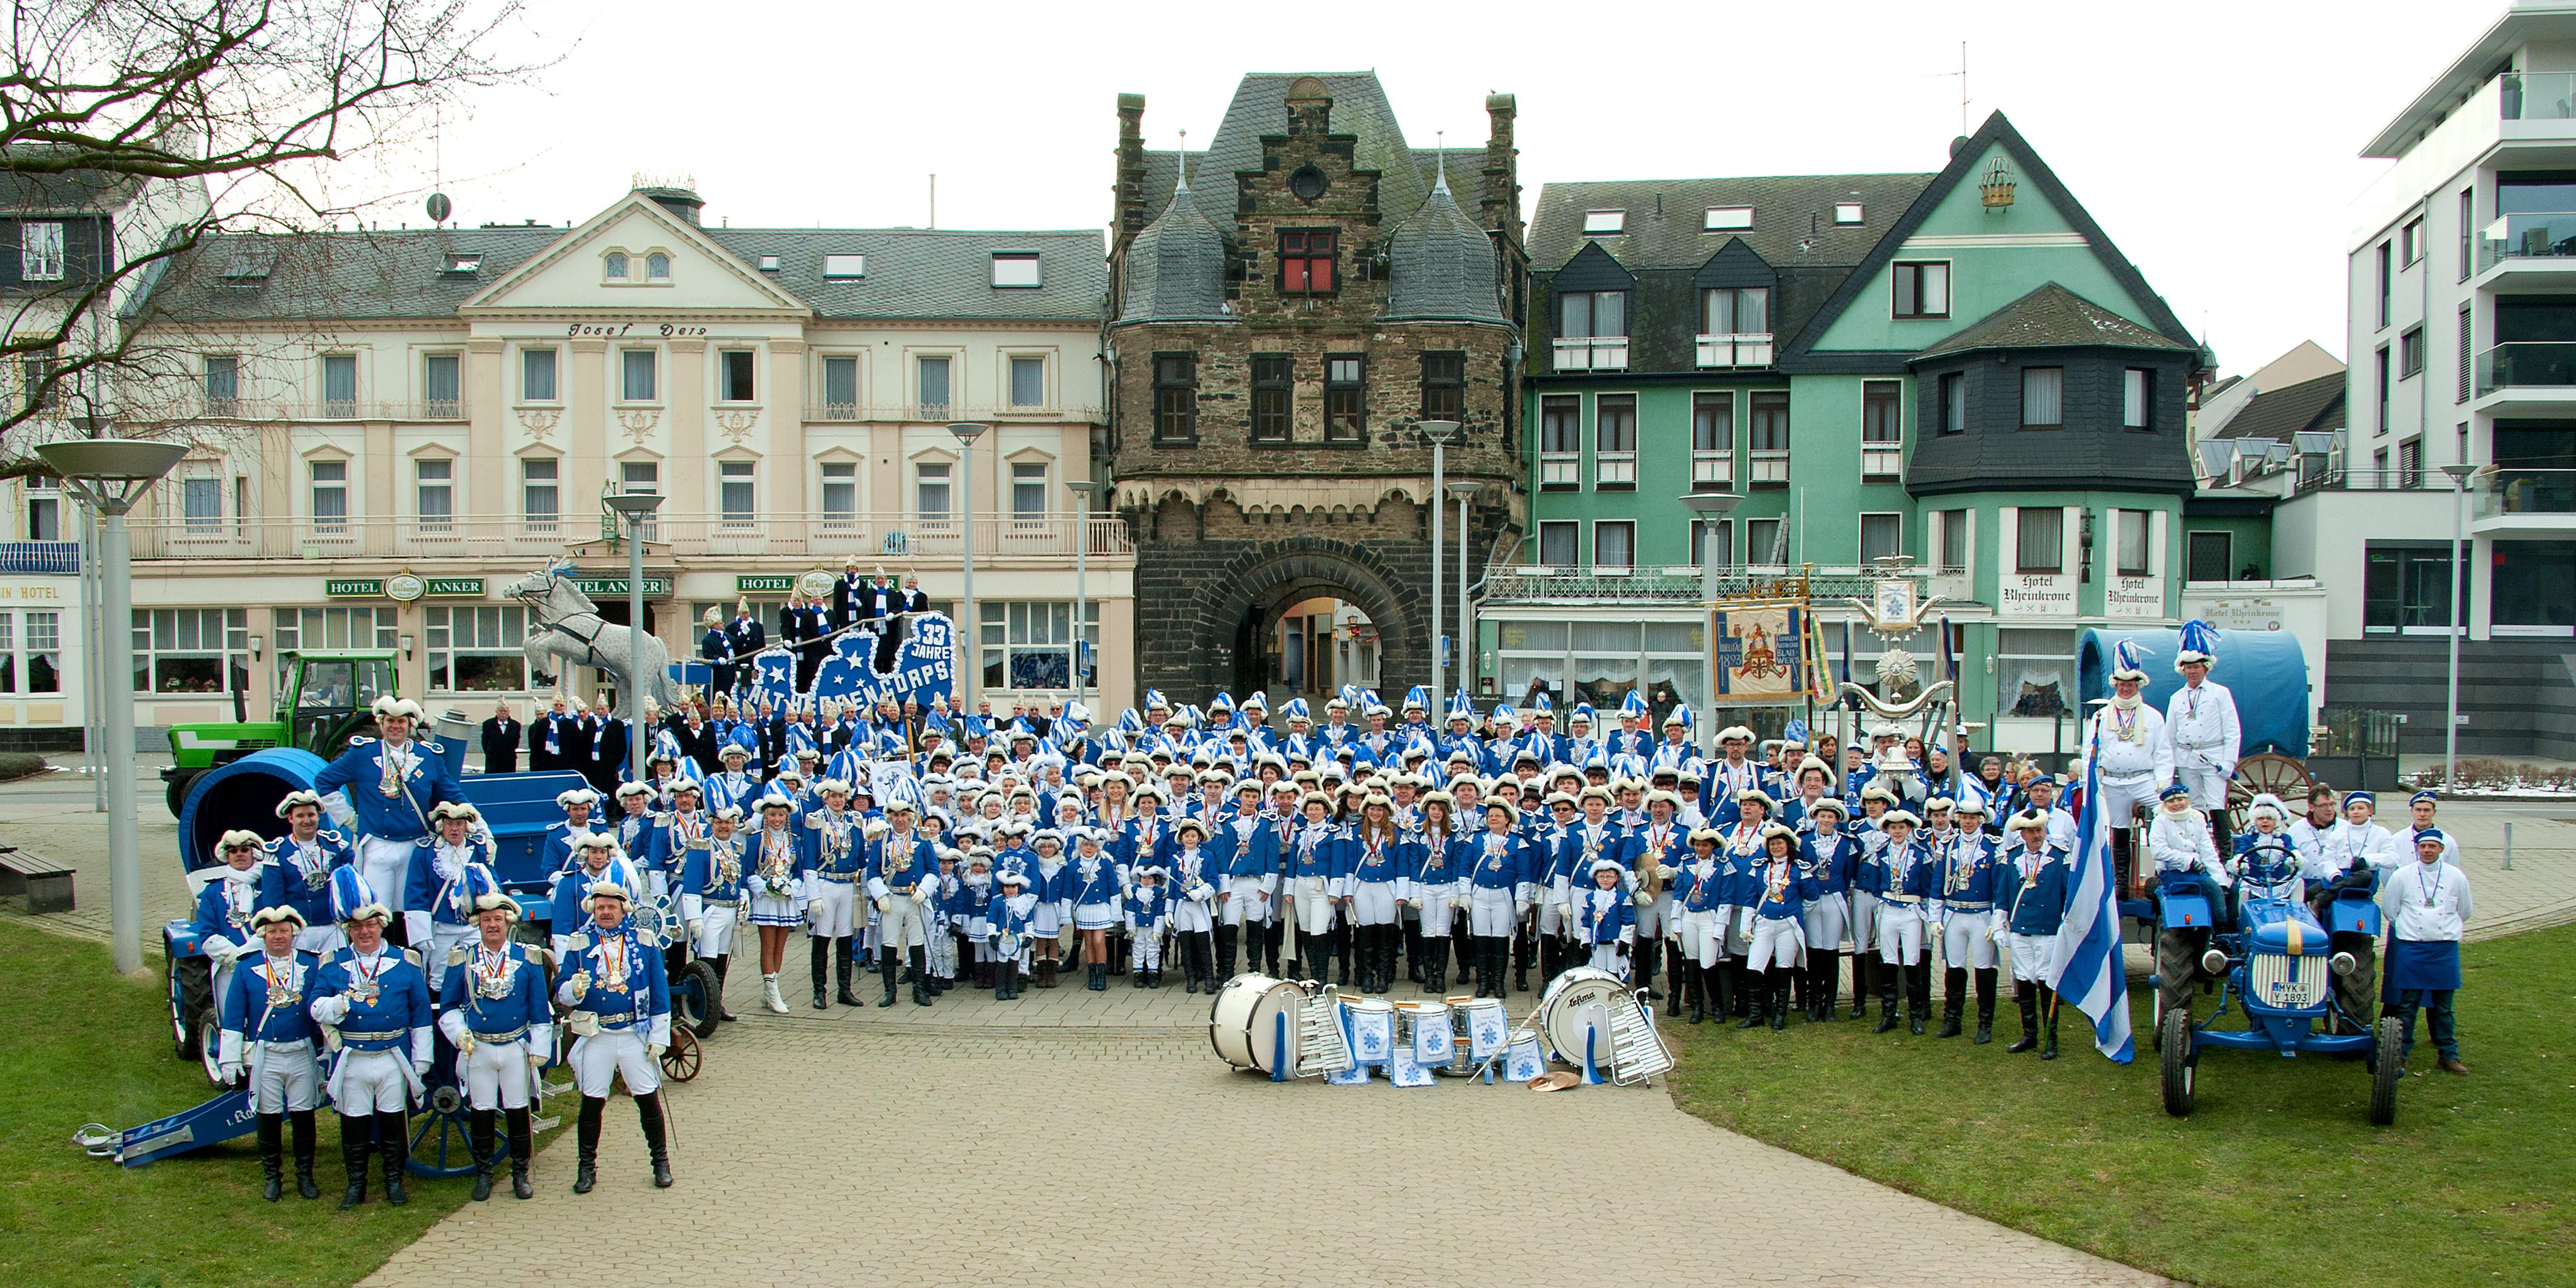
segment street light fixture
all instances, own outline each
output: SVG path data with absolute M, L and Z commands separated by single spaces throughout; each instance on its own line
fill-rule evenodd
M 1102 488 L 1097 479 L 1068 479 L 1067 486 L 1077 499 L 1078 514 L 1076 533 L 1076 601 L 1072 626 L 1071 675 L 1076 702 L 1085 702 L 1088 697 L 1083 668 L 1087 606 L 1087 568 L 1088 522 L 1092 501 Z
M 1738 507 L 1744 498 L 1742 493 L 1730 491 L 1710 492 L 1693 491 L 1679 498 L 1699 519 L 1702 525 L 1700 559 L 1703 604 L 1702 611 L 1704 677 L 1703 704 L 1713 703 L 1717 688 L 1715 640 L 1711 637 L 1714 629 L 1713 606 L 1718 597 L 1719 570 L 1713 538 L 1718 520 Z
M 34 449 L 70 493 L 101 517 L 101 622 L 103 634 L 127 641 L 120 650 L 127 662 L 92 678 L 103 691 L 103 766 L 107 783 L 110 899 L 114 969 L 123 974 L 141 971 L 141 884 L 136 793 L 133 777 L 135 745 L 131 647 L 130 541 L 124 518 L 145 493 L 187 453 L 183 443 L 94 438 L 40 445 Z M 102 646 L 98 654 L 104 661 L 112 651 Z
M 990 427 L 980 422 L 956 422 L 946 427 L 960 445 L 962 582 L 959 619 L 951 625 L 952 655 L 956 689 L 961 696 L 956 708 L 961 716 L 972 714 L 974 707 L 974 691 L 980 668 L 980 636 L 973 585 L 974 562 L 971 446 Z
M 629 583 L 628 595 L 630 644 L 626 693 L 621 694 L 629 722 L 628 749 L 630 781 L 647 782 L 646 763 L 650 736 L 643 713 L 643 695 L 651 690 L 643 675 L 643 528 L 665 499 L 657 492 L 623 492 L 605 497 L 605 504 L 624 521 L 627 531 Z
M 1470 505 L 1482 484 L 1477 480 L 1461 478 L 1446 481 L 1447 493 L 1457 501 L 1459 516 L 1457 600 L 1458 634 L 1458 686 L 1463 692 L 1474 688 L 1471 659 L 1475 656 L 1476 634 L 1470 618 L 1469 562 L 1471 538 Z
M 1429 643 L 1431 678 L 1431 710 L 1428 714 L 1436 721 L 1444 702 L 1442 646 L 1442 568 L 1444 515 L 1445 451 L 1447 445 L 1458 437 L 1461 427 L 1460 422 L 1443 420 L 1424 420 L 1417 423 L 1417 428 L 1432 445 L 1432 481 L 1428 501 L 1432 514 Z
M 2449 570 L 2451 610 L 2446 673 L 2445 791 L 2457 787 L 2456 760 L 2460 643 L 2464 614 L 2462 582 L 2465 496 L 2466 482 L 2478 467 L 2464 461 L 2441 466 L 2454 486 L 2454 529 Z

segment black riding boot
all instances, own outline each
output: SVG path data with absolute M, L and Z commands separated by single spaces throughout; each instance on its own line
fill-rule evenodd
M 854 1008 L 862 1008 L 866 1005 L 853 990 L 853 977 L 857 972 L 856 935 L 835 939 L 835 971 L 837 990 L 835 1000 L 841 1005 Z
M 289 1117 L 292 1127 L 296 1187 L 300 1197 L 307 1200 L 318 1198 L 321 1193 L 314 1176 L 318 1137 L 318 1127 L 316 1110 L 290 1111 Z
M 893 1006 L 896 1002 L 902 963 L 894 949 L 883 949 L 877 954 L 876 971 L 881 978 L 882 996 L 877 1004 L 880 1008 Z M 854 1000 L 848 1004 L 859 1005 L 865 1004 Z
M 1667 1017 L 1677 1017 L 1682 1014 L 1689 994 L 1694 988 L 1675 949 L 1676 941 L 1669 939 L 1664 940 L 1668 985 L 1665 997 Z
M 823 937 L 809 937 L 812 987 L 812 1008 L 818 1010 L 827 1009 L 830 1003 L 828 995 L 829 981 L 828 977 L 833 941 Z
M 1751 1011 L 1752 995 L 1749 984 L 1754 973 L 1747 969 L 1747 960 L 1739 957 L 1728 957 L 1727 964 L 1731 977 L 1730 1015 L 1739 1020 L 1747 1018 Z
M 355 1115 L 341 1114 L 339 1118 L 342 1153 L 347 1177 L 347 1187 L 340 1210 L 348 1210 L 364 1203 L 369 1163 L 373 1148 L 373 1121 L 371 1115 Z
M 913 946 L 907 950 L 913 978 L 911 1001 L 917 1007 L 931 1006 L 931 989 L 930 972 L 927 965 L 927 946 Z
M 1418 921 L 1403 922 L 1403 950 L 1410 982 L 1421 986 L 1425 981 L 1425 960 L 1424 939 Z
M 2058 1038 L 2057 1027 L 2060 998 L 2050 986 L 2043 984 L 2039 986 L 2042 1023 L 2043 1043 L 2040 1055 L 2043 1060 L 2055 1060 L 2058 1055 Z
M 1773 972 L 1779 977 L 1772 983 L 1770 1026 L 1775 1031 L 1785 1030 L 1792 985 L 1794 977 L 1786 972 Z
M 1646 1001 L 1664 1000 L 1664 993 L 1654 987 L 1655 971 L 1659 955 L 1658 946 L 1654 941 L 1648 941 L 1635 953 L 1637 978 L 1634 982 L 1637 987 L 1641 988 Z
M 1457 982 L 1465 984 L 1473 971 L 1470 964 L 1477 961 L 1473 938 L 1464 928 L 1468 920 L 1468 913 L 1462 909 L 1454 913 L 1457 927 L 1450 940 L 1450 946 L 1459 969 L 1457 973 Z
M 1543 980 L 1553 980 L 1554 972 L 1545 969 L 1545 962 L 1555 941 L 1544 939 L 1536 949 L 1525 948 L 1512 954 L 1512 991 L 1525 993 L 1529 991 L 1527 972 L 1533 954 L 1541 957 Z M 1524 945 L 1529 944 L 1529 938 L 1520 941 Z M 1506 996 L 1498 989 L 1496 997 Z M 1534 931 L 1530 938 L 1537 938 Z
M 1810 1019 L 1819 1022 L 1829 1022 L 1838 1018 L 1836 999 L 1840 981 L 1838 950 L 1826 949 L 1816 953 L 1817 963 L 1813 969 L 1809 987 Z
M 1899 1025 L 1897 996 L 1901 968 L 1882 963 L 1881 968 L 1875 972 L 1881 1011 L 1880 1021 L 1871 1029 L 1874 1034 L 1884 1034 L 1894 1030 Z
M 1686 981 L 1687 1002 L 1689 1010 L 1689 1022 L 1695 1025 L 1704 1023 L 1707 1015 L 1707 1002 L 1712 989 L 1708 971 L 1698 966 L 1695 959 L 1686 959 L 1683 964 L 1675 967 L 1674 978 Z
M 658 1092 L 634 1096 L 643 1133 L 647 1142 L 654 1187 L 669 1188 L 673 1181 L 668 1155 L 666 1127 Z
M 1334 972 L 1337 985 L 1346 988 L 1351 984 L 1351 967 L 1354 944 L 1350 924 L 1346 920 L 1337 923 L 1329 936 L 1330 946 L 1328 951 L 1335 960 Z M 1319 980 L 1324 977 L 1319 973 Z
M 712 958 L 712 964 L 719 982 L 715 1002 L 720 1019 L 728 1022 L 737 1021 L 738 1017 L 723 1005 L 723 997 L 730 959 L 729 955 Z
M 514 1198 L 524 1200 L 534 1197 L 534 1190 L 529 1180 L 529 1169 L 533 1151 L 531 1109 L 524 1107 L 504 1110 L 510 1156 L 511 1187 Z
M 1925 1034 L 1931 1010 L 1929 960 L 1925 959 L 1904 966 L 1904 970 L 1909 1028 L 1913 1035 L 1919 1036 Z
M 2007 1046 L 2006 1054 L 2018 1054 L 2036 1049 L 2039 1044 L 2040 1026 L 2037 997 L 2032 982 L 2016 980 L 2015 998 L 2021 1021 L 2021 1037 Z
M 282 1199 L 284 1187 L 284 1135 L 285 1119 L 283 1114 L 260 1113 L 256 1119 L 256 1133 L 258 1150 L 264 1178 L 263 1196 L 267 1201 L 276 1202 Z
M 596 1179 L 596 1159 L 606 1098 L 583 1096 L 581 1102 L 577 1126 L 577 1152 L 576 1177 L 573 1187 L 575 1194 L 586 1194 L 593 1189 Z
M 1766 1007 L 1770 990 L 1770 973 L 1746 971 L 1739 976 L 1738 991 L 1740 995 L 1750 995 L 1745 1017 L 1733 1026 L 1738 1029 L 1760 1028 L 1767 1020 Z
M 1965 968 L 1951 967 L 1944 971 L 1944 1019 L 1935 1036 L 1941 1039 L 1960 1036 L 1968 983 L 1968 973 Z
M 408 1154 L 408 1115 L 400 1111 L 378 1113 L 375 1117 L 378 1136 L 377 1142 L 385 1169 L 384 1190 L 388 1203 L 395 1205 L 407 1204 L 408 1197 L 405 1185 Z
M 1857 1020 L 1866 1018 L 1868 1001 L 1875 993 L 1873 977 L 1875 970 L 1869 945 L 1857 943 L 1852 958 L 1853 1005 L 1850 1018 Z
M 471 1197 L 476 1202 L 487 1201 L 493 1189 L 493 1173 L 497 1162 L 495 1144 L 495 1110 L 469 1109 L 469 1143 L 475 1171 Z
M 1422 981 L 1426 992 L 1437 995 L 1446 992 L 1450 942 L 1447 937 L 1424 936 L 1420 941 L 1426 958 Z
M 1275 977 L 1282 975 L 1282 953 L 1285 939 L 1286 923 L 1284 919 L 1275 918 L 1261 931 L 1261 939 L 1265 952 L 1267 973 Z
M 1240 928 L 1220 925 L 1213 931 L 1215 959 L 1218 972 L 1216 979 L 1221 983 L 1232 978 L 1235 973 L 1236 942 Z
M 1977 1005 L 1977 1024 L 1971 1040 L 1973 1044 L 1983 1045 L 1991 1043 L 1996 1004 L 1996 994 L 1998 974 L 1996 968 L 1981 968 L 1974 973 Z

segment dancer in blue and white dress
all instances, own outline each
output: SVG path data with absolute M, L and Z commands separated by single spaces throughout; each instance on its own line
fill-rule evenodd
M 776 1015 L 789 1012 L 778 983 L 785 950 L 794 929 L 805 921 L 812 868 L 794 824 L 795 803 L 782 794 L 772 793 L 759 800 L 760 828 L 747 843 L 745 886 L 749 894 L 749 917 L 760 936 L 760 963 L 764 1006 Z M 818 996 L 823 986 L 819 970 L 814 979 Z
M 1081 950 L 1087 969 L 1089 991 L 1105 991 L 1111 968 L 1107 932 L 1123 920 L 1122 899 L 1132 877 L 1104 847 L 1105 833 L 1085 825 L 1073 828 L 1074 854 L 1065 876 L 1073 912 L 1073 924 L 1081 939 Z
M 1122 902 L 1122 913 L 1132 942 L 1130 971 L 1134 988 L 1160 988 L 1163 932 L 1170 908 L 1169 891 L 1163 886 L 1164 868 L 1149 865 L 1133 873 L 1131 886 Z

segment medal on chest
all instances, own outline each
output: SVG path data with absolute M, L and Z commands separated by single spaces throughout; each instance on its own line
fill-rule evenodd
M 630 967 L 630 942 L 624 934 L 604 936 L 594 951 L 594 960 L 599 968 L 597 975 L 600 987 L 612 992 L 626 992 Z
M 379 977 L 387 957 L 380 955 L 371 961 L 353 957 L 349 964 L 350 982 L 348 993 L 354 1004 L 372 1006 L 381 995 L 382 987 Z
M 506 950 L 497 953 L 488 949 L 478 948 L 472 970 L 476 995 L 487 1000 L 496 1000 L 508 997 L 512 991 L 512 978 L 517 965 Z
M 300 992 L 297 965 L 291 956 L 283 959 L 267 958 L 264 965 L 264 975 L 267 985 L 266 1005 L 271 1009 L 294 1008 Z

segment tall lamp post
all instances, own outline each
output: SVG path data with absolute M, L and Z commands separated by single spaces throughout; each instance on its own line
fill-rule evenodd
M 665 499 L 658 493 L 626 492 L 609 496 L 604 502 L 623 520 L 627 533 L 629 584 L 628 595 L 630 642 L 627 694 L 621 694 L 630 724 L 628 740 L 630 782 L 647 782 L 646 765 L 650 737 L 643 711 L 643 697 L 650 689 L 643 675 L 643 529 Z
M 1067 481 L 1067 487 L 1077 498 L 1076 559 L 1076 598 L 1072 628 L 1072 680 L 1076 702 L 1086 701 L 1087 691 L 1082 664 L 1085 639 L 1085 624 L 1087 613 L 1087 567 L 1088 521 L 1091 502 L 1102 486 L 1096 479 L 1084 478 Z
M 959 693 L 958 713 L 962 716 L 974 711 L 975 689 L 980 673 L 980 631 L 973 585 L 974 568 L 972 463 L 971 450 L 974 443 L 989 427 L 981 422 L 958 422 L 946 426 L 960 445 L 962 582 L 959 620 L 952 624 L 952 649 Z
M 103 690 L 103 767 L 107 781 L 109 875 L 114 969 L 123 974 L 141 971 L 141 882 L 134 763 L 135 743 L 131 653 L 130 540 L 124 518 L 146 491 L 186 454 L 185 444 L 115 439 L 91 439 L 40 445 L 34 450 L 61 479 L 63 487 L 101 516 L 101 633 L 127 641 L 120 649 L 101 641 L 100 660 L 124 657 L 124 664 L 103 670 L 90 681 Z
M 1469 562 L 1471 538 L 1470 509 L 1471 501 L 1481 485 L 1475 480 L 1462 478 L 1446 481 L 1447 492 L 1456 500 L 1459 512 L 1458 564 L 1456 598 L 1458 623 L 1457 669 L 1459 689 L 1470 690 L 1474 687 L 1473 659 L 1476 639 L 1470 616 Z
M 1459 435 L 1460 422 L 1443 420 L 1418 421 L 1417 428 L 1432 445 L 1432 476 L 1429 503 L 1432 518 L 1429 641 L 1431 680 L 1431 708 L 1427 715 L 1436 728 L 1445 700 L 1442 655 L 1442 559 L 1444 552 L 1444 519 L 1445 447 Z
M 2446 790 L 2456 787 L 2456 760 L 2460 642 L 2465 613 L 2462 601 L 2466 592 L 2462 585 L 2465 497 L 2466 482 L 2477 468 L 2465 461 L 2442 466 L 2452 483 L 2454 491 L 2454 529 L 2449 570 L 2451 609 L 2446 676 L 2445 772 L 2444 785 Z
M 1693 491 L 1679 498 L 1701 522 L 1703 530 L 1699 562 L 1701 568 L 1704 675 L 1703 708 L 1713 705 L 1718 688 L 1716 671 L 1717 665 L 1712 612 L 1718 596 L 1719 570 L 1714 539 L 1718 522 L 1742 502 L 1744 494 L 1732 491 L 1710 492 Z

